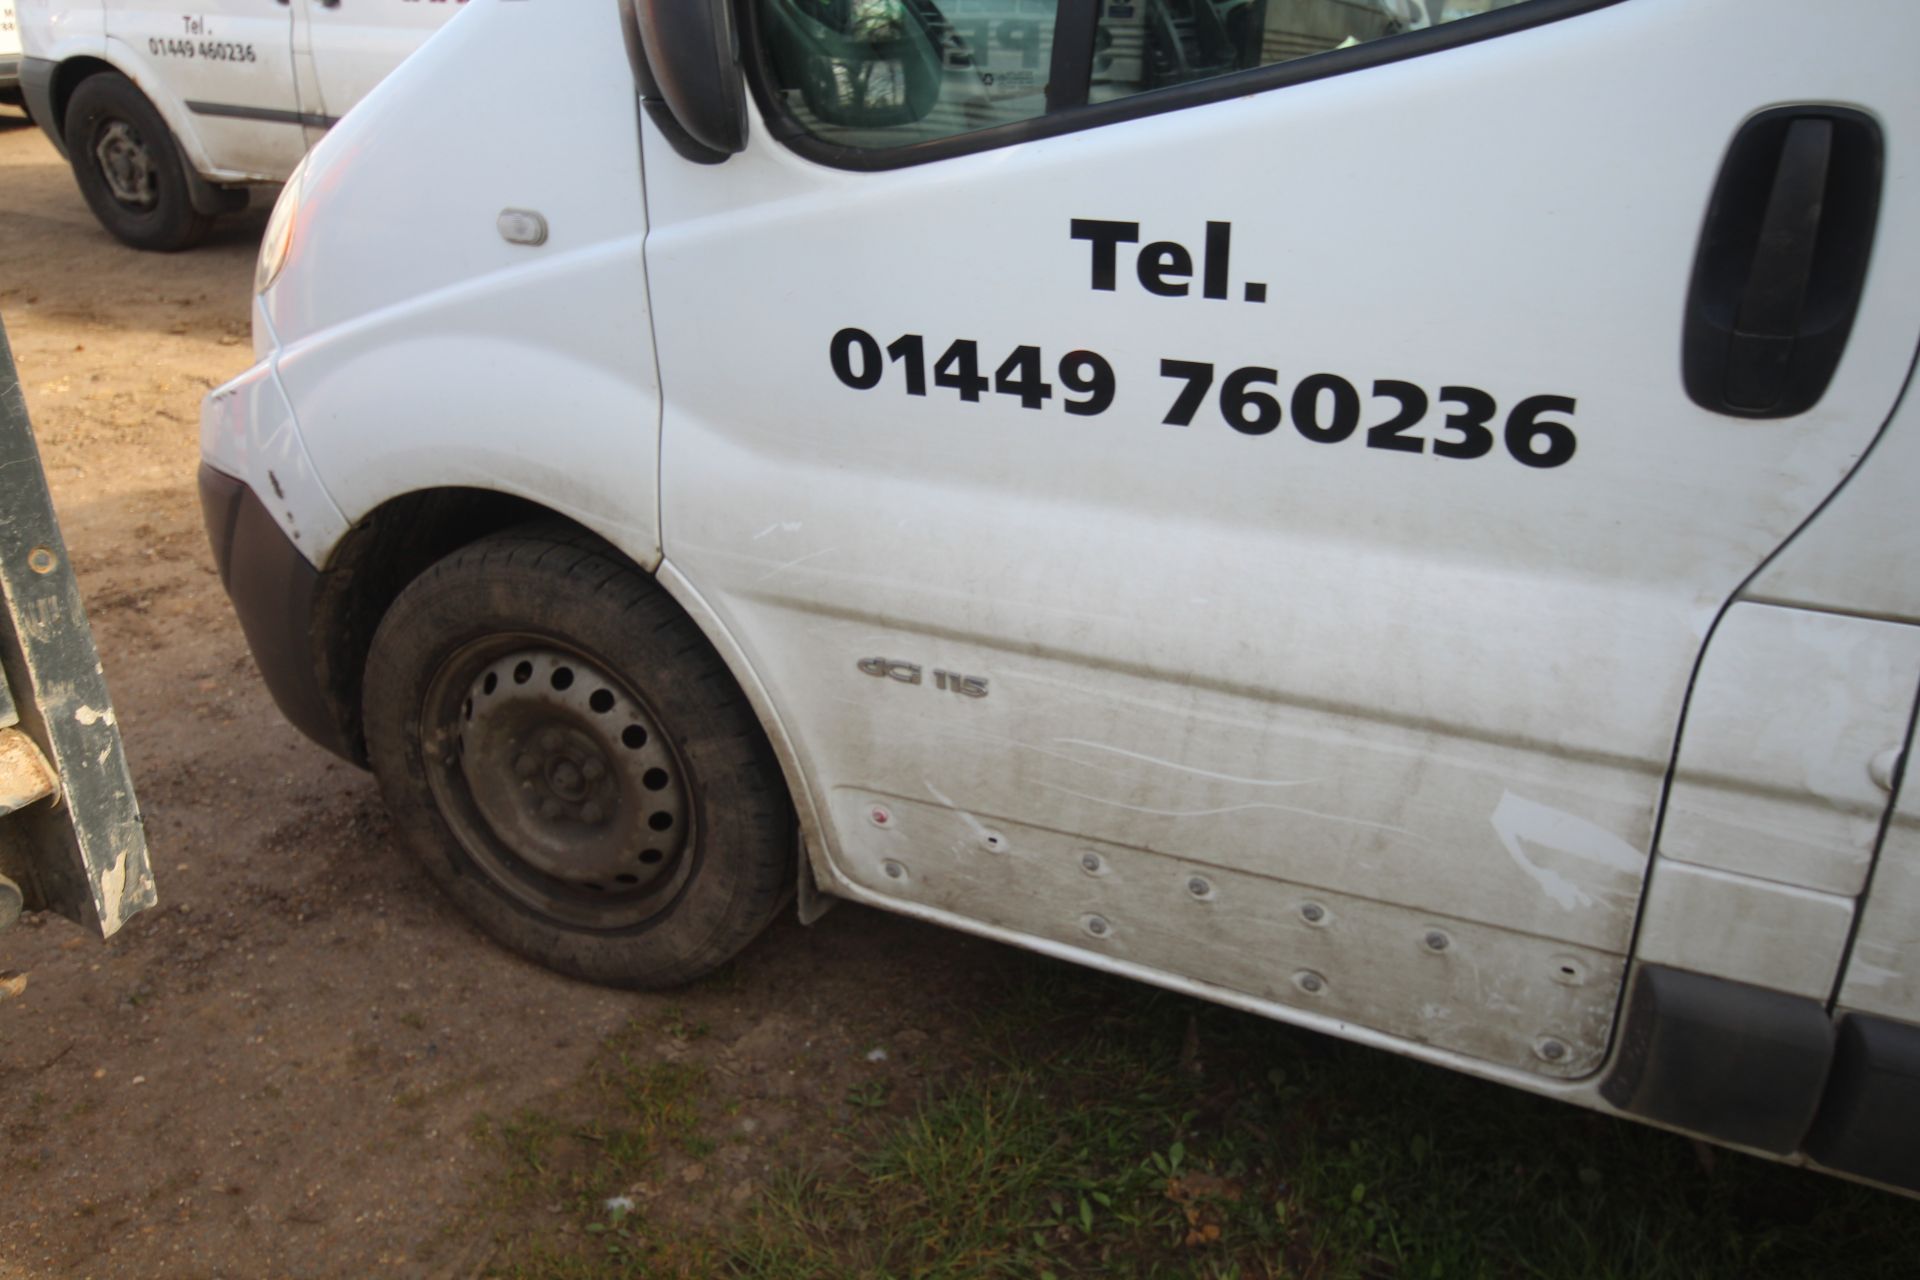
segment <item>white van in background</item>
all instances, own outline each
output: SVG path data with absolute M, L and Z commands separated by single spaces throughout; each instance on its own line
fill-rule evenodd
M 189 248 L 203 237 L 217 215 L 245 208 L 249 185 L 284 181 L 308 149 L 344 113 L 467 2 L 454 0 L 203 0 L 189 12 L 158 0 L 18 0 L 21 44 L 20 86 L 30 113 L 70 162 L 86 201 L 105 228 L 131 247 L 163 251 Z

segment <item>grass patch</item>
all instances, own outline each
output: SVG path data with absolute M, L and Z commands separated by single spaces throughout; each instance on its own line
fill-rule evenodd
M 635 1194 L 666 1156 L 702 1157 L 714 1148 L 699 1126 L 706 1074 L 698 1065 L 651 1060 L 642 1050 L 647 1030 L 636 1025 L 606 1044 L 569 1116 L 527 1108 L 504 1120 L 482 1119 L 479 1139 L 494 1149 L 499 1160 L 489 1210 L 513 1226 L 496 1232 L 499 1246 L 485 1274 L 517 1280 L 585 1280 L 621 1276 L 701 1276 L 713 1274 L 710 1252 L 704 1243 L 651 1220 L 643 1198 Z
M 610 1045 L 592 1076 L 587 1122 L 524 1113 L 492 1131 L 520 1205 L 560 1205 L 559 1226 L 509 1236 L 491 1274 L 528 1280 L 596 1280 L 619 1276 L 721 1276 L 744 1280 L 839 1278 L 1102 1277 L 1339 1280 L 1765 1280 L 1821 1276 L 1906 1280 L 1920 1251 L 1920 1207 L 1887 1194 L 1721 1151 L 1707 1165 L 1688 1140 L 1063 964 L 1010 954 L 1003 988 L 978 1005 L 966 1059 L 920 1079 L 888 1072 L 816 1099 L 817 1115 L 838 1115 L 834 1158 L 762 1179 L 759 1197 L 694 1227 L 606 1206 L 661 1161 L 712 1151 L 709 1125 L 735 1108 L 698 1066 L 646 1060 L 641 1028 Z M 675 1186 L 653 1204 L 663 1214 L 699 1200 L 700 1189 Z
M 1920 1240 L 1920 1212 L 1907 1200 L 1720 1151 L 1709 1173 L 1689 1141 L 1237 1013 L 1060 966 L 1047 966 L 981 1026 L 981 1059 L 908 1118 L 869 1125 L 867 1153 L 852 1172 L 831 1179 L 800 1173 L 781 1182 L 723 1254 L 727 1274 L 764 1280 L 792 1277 L 1406 1277 L 1420 1280 L 1762 1277 L 1910 1277 Z

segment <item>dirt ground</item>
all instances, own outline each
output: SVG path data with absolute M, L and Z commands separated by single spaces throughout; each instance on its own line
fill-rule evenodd
M 90 612 L 144 809 L 161 903 L 106 943 L 59 918 L 30 917 L 0 938 L 0 969 L 26 973 L 26 991 L 0 1006 L 0 1277 L 478 1275 L 493 1248 L 479 1205 L 497 1152 L 476 1135 L 481 1122 L 563 1094 L 613 1032 L 698 1021 L 703 1055 L 736 1082 L 738 1142 L 673 1179 L 685 1212 L 750 1200 L 780 1138 L 834 1113 L 880 1043 L 903 1072 L 962 1032 L 953 1008 L 1005 961 L 1000 949 L 844 906 L 810 930 L 782 921 L 721 980 L 675 996 L 635 996 L 572 983 L 505 954 L 469 929 L 394 844 L 372 779 L 314 748 L 283 721 L 259 681 L 210 560 L 195 489 L 199 403 L 206 391 L 247 366 L 250 275 L 266 208 L 223 222 L 210 245 L 172 257 L 128 251 L 95 224 L 54 148 L 18 114 L 0 107 L 0 301 L 70 553 Z M 652 1047 L 670 1058 L 686 1044 L 664 1029 Z

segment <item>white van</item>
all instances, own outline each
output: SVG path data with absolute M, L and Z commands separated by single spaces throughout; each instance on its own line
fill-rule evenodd
M 13 0 L 18 5 L 25 52 L 20 74 L 27 108 L 72 165 L 82 193 L 103 227 L 131 247 L 164 251 L 188 248 L 203 238 L 216 216 L 245 208 L 250 185 L 282 182 L 324 131 L 467 2 L 454 0 L 203 0 L 189 10 L 160 0 Z
M 295 725 L 377 775 L 404 837 L 446 891 L 496 939 L 564 972 L 637 987 L 686 982 L 745 946 L 791 892 L 809 917 L 832 895 L 939 922 L 1545 1094 L 1889 1184 L 1920 1189 L 1920 798 L 1900 787 L 1920 681 L 1920 399 L 1906 394 L 1920 338 L 1920 8 L 1854 0 L 1552 0 L 1426 7 L 1372 0 L 584 0 L 481 0 L 322 142 L 281 196 L 259 260 L 254 367 L 206 400 L 202 492 L 217 560 L 264 676 Z M 502 97 L 507 80 L 566 90 Z

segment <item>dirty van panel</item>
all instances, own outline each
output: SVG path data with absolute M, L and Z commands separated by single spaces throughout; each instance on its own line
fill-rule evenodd
M 11 708 L 10 717 L 0 720 L 0 879 L 0 908 L 51 909 L 110 935 L 135 913 L 156 902 L 143 828 L 113 711 L 76 583 L 60 537 L 4 329 L 0 327 L 0 583 L 6 607 L 0 623 L 0 709 Z
M 1144 68 L 1081 113 L 966 137 L 848 157 L 845 131 L 788 141 L 763 129 L 725 165 L 695 166 L 647 135 L 648 269 L 664 405 L 660 500 L 666 552 L 765 684 L 826 830 L 820 856 L 834 891 L 1347 1030 L 1360 1026 L 1545 1080 L 1592 1074 L 1604 1059 L 1689 681 L 1716 618 L 1744 581 L 1840 484 L 1888 418 L 1920 337 L 1912 152 L 1889 153 L 1870 273 L 1839 373 L 1811 411 L 1762 423 L 1708 410 L 1688 398 L 1676 355 L 1709 198 L 1744 118 L 1782 103 L 1856 102 L 1882 115 L 1887 138 L 1919 125 L 1906 58 L 1840 38 L 1830 8 L 1707 0 L 1698 4 L 1468 6 L 1430 31 L 1349 30 L 1360 51 L 1234 72 L 1159 91 Z M 1344 6 L 1270 3 L 1263 12 L 1340 45 L 1316 16 Z M 805 83 L 774 81 L 756 100 L 804 124 Z M 1698 55 L 1732 33 L 1740 51 L 1701 75 Z
M 1873 875 L 1871 896 L 1863 908 L 1837 995 L 1837 1005 L 1847 1010 L 1920 1024 L 1920 790 L 1910 764 L 1885 833 Z

